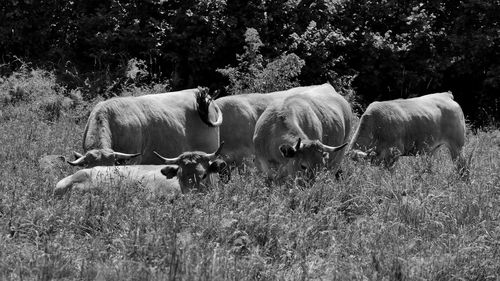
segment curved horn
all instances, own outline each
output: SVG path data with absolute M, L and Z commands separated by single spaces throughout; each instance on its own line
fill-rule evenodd
M 73 161 L 65 161 L 69 164 L 73 166 L 83 166 L 85 161 L 85 157 L 83 156 Z
M 75 151 L 73 151 L 73 154 L 76 159 L 83 157 L 83 155 Z
M 301 144 L 301 138 L 298 138 L 298 140 L 295 146 L 295 151 L 296 151 L 300 150 Z
M 142 154 L 140 153 L 130 154 L 118 152 L 114 152 L 114 156 L 118 159 L 128 160 L 128 159 L 139 156 L 140 155 Z
M 159 158 L 163 160 L 165 164 L 169 165 L 174 164 L 176 164 L 180 158 L 180 156 L 175 158 L 167 158 L 162 156 L 155 151 L 152 152 Z
M 221 152 L 224 144 L 224 141 L 222 141 L 219 146 L 217 150 L 213 153 L 209 154 L 206 154 L 206 158 L 207 157 L 211 160 L 218 156 Z
M 345 143 L 339 146 L 329 146 L 322 143 L 321 143 L 323 151 L 326 152 L 330 153 L 335 152 L 339 150 L 340 150 L 345 147 L 348 143 Z

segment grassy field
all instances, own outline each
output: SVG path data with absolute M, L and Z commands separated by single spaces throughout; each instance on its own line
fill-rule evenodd
M 498 280 L 500 276 L 500 130 L 490 129 L 468 134 L 465 152 L 471 159 L 471 173 L 468 181 L 459 180 L 447 151 L 442 150 L 432 157 L 424 156 L 402 159 L 391 172 L 363 163 L 355 163 L 347 159 L 343 162 L 344 178 L 337 181 L 329 172 L 321 173 L 317 181 L 310 187 L 296 186 L 292 181 L 285 185 L 268 187 L 254 171 L 234 176 L 228 184 L 217 186 L 205 194 L 187 194 L 172 200 L 161 198 L 150 199 L 145 191 L 136 186 L 117 186 L 106 190 L 89 193 L 74 192 L 60 200 L 53 198 L 52 191 L 59 179 L 74 172 L 76 168 L 64 166 L 47 171 L 41 169 L 37 161 L 46 154 L 61 154 L 69 156 L 72 150 L 80 151 L 84 121 L 79 123 L 64 114 L 52 121 L 48 121 L 29 105 L 3 106 L 0 118 L 0 280 L 326 280 Z

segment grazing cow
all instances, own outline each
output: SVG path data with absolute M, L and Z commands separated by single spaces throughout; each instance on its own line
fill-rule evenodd
M 175 158 L 170 159 L 157 155 L 157 157 L 168 165 L 136 165 L 114 166 L 99 166 L 80 170 L 73 174 L 59 181 L 54 190 L 54 196 L 59 197 L 73 189 L 77 190 L 86 191 L 111 186 L 117 186 L 129 184 L 143 187 L 154 194 L 171 195 L 181 192 L 186 193 L 193 189 L 203 191 L 208 185 L 213 184 L 212 173 L 223 173 L 226 169 L 226 163 L 222 160 L 216 158 L 221 152 L 222 144 L 217 151 L 210 154 L 198 151 L 192 152 L 185 152 Z
M 347 101 L 328 84 L 310 88 L 298 93 L 291 95 L 267 108 L 256 123 L 253 139 L 255 147 L 257 168 L 266 173 L 270 178 L 276 172 L 276 179 L 280 180 L 288 175 L 293 175 L 299 171 L 304 171 L 308 177 L 312 178 L 316 169 L 322 165 L 326 165 L 330 169 L 336 170 L 343 156 L 343 151 L 347 143 L 351 128 L 352 116 L 351 108 Z
M 245 158 L 253 157 L 255 153 L 253 142 L 253 136 L 256 122 L 267 107 L 273 103 L 279 101 L 292 94 L 303 91 L 314 86 L 308 87 L 298 87 L 287 90 L 263 94 L 256 93 L 227 96 L 214 100 L 222 112 L 224 117 L 224 121 L 220 127 L 220 137 L 225 143 L 224 153 L 226 162 L 237 167 L 242 167 Z
M 91 113 L 85 128 L 83 143 L 84 155 L 76 153 L 77 160 L 68 163 L 73 165 L 89 167 L 101 165 L 113 165 L 120 161 L 134 158 L 134 164 L 161 164 L 161 160 L 154 155 L 153 150 L 169 157 L 178 155 L 184 151 L 212 151 L 218 148 L 219 142 L 219 127 L 222 122 L 222 114 L 218 106 L 211 99 L 205 88 L 200 88 L 175 92 L 134 97 L 118 97 L 98 103 Z M 215 122 L 209 121 L 218 118 Z
M 391 168 L 400 156 L 415 155 L 421 153 L 433 153 L 440 145 L 446 145 L 449 149 L 453 160 L 458 160 L 460 165 L 464 165 L 464 159 L 461 152 L 465 141 L 465 124 L 464 115 L 460 106 L 455 102 L 451 92 L 444 92 L 421 96 L 416 98 L 402 99 L 371 103 L 362 116 L 357 130 L 350 144 L 350 156 L 354 159 L 367 158 L 377 165 L 383 163 L 386 167 Z

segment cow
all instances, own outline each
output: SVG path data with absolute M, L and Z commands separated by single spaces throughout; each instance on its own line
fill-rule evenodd
M 184 151 L 212 151 L 218 148 L 219 142 L 219 127 L 222 123 L 223 116 L 219 107 L 214 103 L 205 88 L 199 88 L 167 93 L 147 95 L 136 97 L 118 97 L 98 103 L 92 111 L 90 115 L 84 131 L 83 145 L 84 155 L 75 152 L 77 160 L 67 162 L 76 166 L 92 167 L 100 165 L 104 166 L 118 164 L 130 159 L 136 164 L 161 164 L 161 159 L 157 158 L 153 151 L 169 157 L 177 156 Z
M 259 93 L 241 94 L 222 97 L 215 100 L 215 102 L 221 110 L 224 117 L 224 121 L 220 127 L 220 137 L 225 143 L 224 156 L 224 160 L 232 166 L 241 168 L 244 163 L 244 160 L 254 157 L 255 153 L 253 142 L 253 136 L 256 122 L 267 107 L 275 102 L 282 100 L 287 96 L 298 92 L 302 92 L 309 88 L 317 86 L 308 86 L 306 87 L 298 87 L 287 90 L 263 94 Z
M 353 116 L 349 103 L 329 84 L 323 84 L 288 96 L 282 100 L 268 107 L 257 121 L 253 138 L 256 156 L 256 163 L 257 169 L 265 173 L 268 178 L 280 181 L 286 177 L 296 175 L 299 171 L 304 174 L 305 179 L 314 179 L 314 172 L 324 165 L 330 170 L 337 171 L 344 154 L 350 133 Z
M 227 164 L 218 157 L 222 148 L 222 144 L 215 153 L 209 153 L 198 151 L 185 152 L 175 158 L 165 158 L 154 151 L 155 156 L 167 165 L 134 165 L 112 166 L 98 166 L 90 168 L 82 169 L 58 182 L 53 192 L 55 197 L 60 197 L 72 190 L 88 191 L 111 186 L 128 185 L 126 184 L 140 186 L 156 195 L 173 195 L 181 193 L 187 193 L 193 190 L 203 191 L 214 182 L 212 174 L 217 173 L 222 173 L 226 170 Z
M 459 166 L 464 165 L 465 161 L 462 152 L 465 141 L 465 119 L 460 105 L 455 101 L 451 92 L 442 92 L 406 99 L 401 99 L 371 103 L 362 116 L 358 127 L 351 141 L 349 148 L 349 153 L 352 159 L 369 159 L 372 163 L 384 166 L 391 169 L 400 156 L 409 156 L 424 153 L 432 153 L 442 145 L 447 146 L 453 160 L 458 162 Z

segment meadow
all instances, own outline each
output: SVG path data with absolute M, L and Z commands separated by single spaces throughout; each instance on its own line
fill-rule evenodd
M 342 162 L 343 176 L 338 180 L 328 171 L 321 172 L 313 184 L 306 186 L 290 181 L 285 184 L 268 186 L 252 168 L 233 176 L 229 184 L 219 184 L 206 193 L 185 194 L 174 198 L 151 198 L 138 186 L 121 185 L 88 193 L 73 192 L 57 200 L 51 194 L 58 180 L 78 170 L 68 165 L 60 165 L 48 170 L 41 169 L 38 160 L 45 155 L 60 154 L 70 157 L 72 151 L 80 151 L 86 111 L 92 107 L 84 102 L 71 104 L 65 97 L 79 94 L 55 87 L 54 78 L 46 73 L 39 77 L 31 73 L 29 83 L 22 76 L 2 78 L 0 86 L 2 100 L 0 119 L 0 280 L 498 280 L 500 276 L 500 131 L 494 127 L 468 131 L 464 151 L 470 162 L 470 177 L 465 180 L 458 177 L 446 149 L 442 149 L 434 156 L 424 155 L 402 159 L 392 171 L 346 159 Z M 15 86 L 25 89 L 21 97 L 4 94 Z

